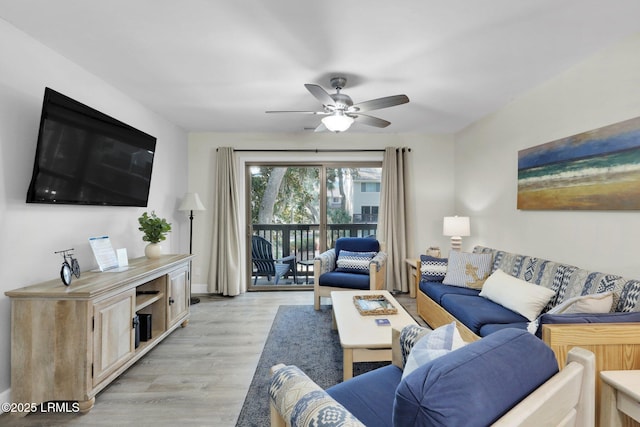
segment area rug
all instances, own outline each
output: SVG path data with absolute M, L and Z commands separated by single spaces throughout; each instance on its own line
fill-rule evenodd
M 342 367 L 343 359 L 337 331 L 331 329 L 332 319 L 330 306 L 321 306 L 321 310 L 317 311 L 310 305 L 281 305 L 275 317 L 252 381 L 237 422 L 236 427 L 262 427 L 270 425 L 268 389 L 270 377 L 270 368 L 279 363 L 298 366 L 314 381 L 321 387 L 325 389 L 342 381 Z M 388 363 L 358 363 L 354 364 L 354 376 L 387 364 Z

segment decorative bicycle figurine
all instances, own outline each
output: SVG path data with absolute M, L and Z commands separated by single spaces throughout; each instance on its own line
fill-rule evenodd
M 77 259 L 73 258 L 73 254 L 69 251 L 74 251 L 74 248 L 53 252 L 56 254 L 62 254 L 63 260 L 60 273 L 62 281 L 66 286 L 70 285 L 72 280 L 72 276 L 75 276 L 76 278 L 80 278 L 80 267 Z

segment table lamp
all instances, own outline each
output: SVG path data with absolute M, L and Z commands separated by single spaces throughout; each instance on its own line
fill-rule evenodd
M 462 217 L 455 216 L 451 217 L 444 217 L 443 226 L 443 236 L 451 236 L 451 250 L 460 251 L 461 247 L 462 236 L 470 236 L 470 222 L 469 217 Z

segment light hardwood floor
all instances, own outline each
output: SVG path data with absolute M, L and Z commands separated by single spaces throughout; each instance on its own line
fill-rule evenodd
M 0 426 L 111 426 L 118 425 L 155 426 L 235 426 L 258 361 L 279 305 L 313 305 L 313 293 L 308 291 L 284 291 L 279 292 L 251 292 L 235 297 L 201 296 L 201 303 L 191 307 L 191 319 L 188 326 L 177 330 L 97 396 L 94 408 L 87 415 L 39 412 L 21 418 L 5 414 L 0 417 Z M 417 320 L 415 300 L 405 295 L 395 296 Z M 323 299 L 323 304 L 331 302 Z

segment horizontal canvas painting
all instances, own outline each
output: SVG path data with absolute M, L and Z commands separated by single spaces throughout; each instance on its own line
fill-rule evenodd
M 518 156 L 518 189 L 517 208 L 525 210 L 636 210 L 640 209 L 640 117 L 519 151 Z

